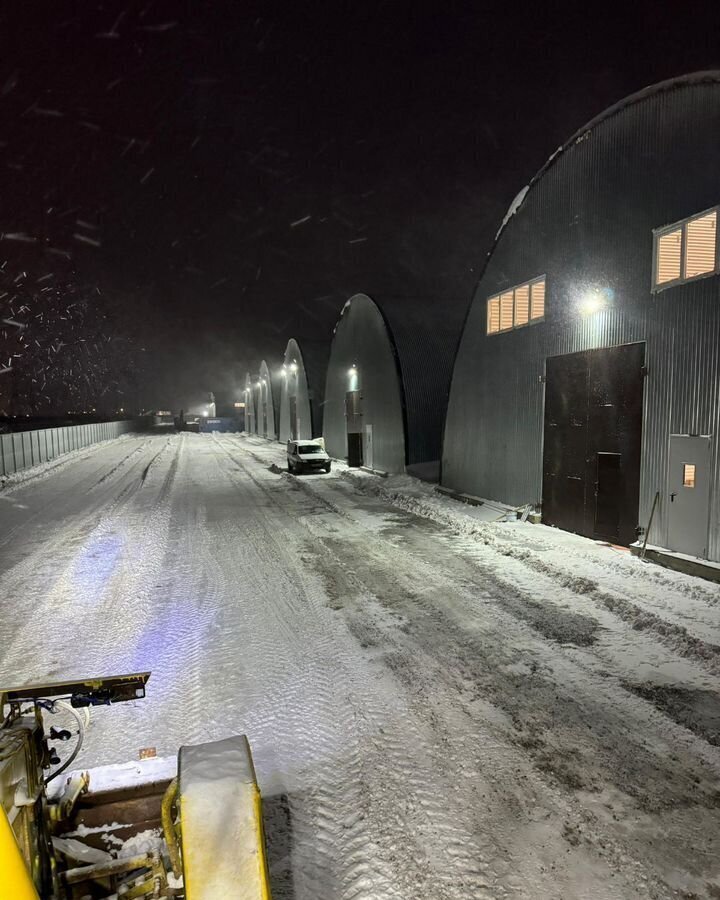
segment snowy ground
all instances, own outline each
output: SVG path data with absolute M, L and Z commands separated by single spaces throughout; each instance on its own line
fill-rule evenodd
M 332 475 L 293 477 L 281 472 L 282 447 L 235 436 L 133 436 L 81 452 L 49 474 L 0 491 L 1 681 L 5 683 L 152 669 L 146 701 L 95 711 L 81 765 L 136 759 L 140 747 L 156 746 L 159 755 L 174 754 L 178 745 L 247 732 L 265 799 L 274 897 L 313 900 L 344 898 L 720 898 L 720 591 L 715 585 L 642 563 L 626 553 L 538 526 L 492 522 L 499 510 L 463 506 L 406 477 L 383 479 L 337 466 Z

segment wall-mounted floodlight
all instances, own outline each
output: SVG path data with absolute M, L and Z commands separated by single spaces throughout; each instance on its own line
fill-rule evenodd
M 613 298 L 613 291 L 609 288 L 590 288 L 580 293 L 578 301 L 578 308 L 581 314 L 585 316 L 590 316 L 607 308 L 610 304 Z
M 591 315 L 601 310 L 605 305 L 602 296 L 597 292 L 589 292 L 582 296 L 579 305 L 580 312 L 584 315 Z
M 290 364 L 290 369 L 293 373 L 297 372 L 298 367 L 296 362 L 294 361 Z
M 359 378 L 357 366 L 354 362 L 349 369 L 347 374 L 348 378 L 348 390 L 353 391 L 357 391 L 359 388 Z
M 202 413 L 203 417 L 207 417 L 208 415 L 208 411 L 207 409 L 202 411 L 204 412 Z

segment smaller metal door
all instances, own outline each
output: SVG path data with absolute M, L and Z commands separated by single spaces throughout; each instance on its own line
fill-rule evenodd
M 365 465 L 369 468 L 373 468 L 373 426 L 370 424 L 365 424 L 365 434 L 364 457 Z
M 595 502 L 594 535 L 609 541 L 620 541 L 620 510 L 625 497 L 625 490 L 622 466 L 622 457 L 620 453 L 608 452 L 597 452 L 597 472 L 595 486 Z
M 361 467 L 363 463 L 363 445 L 362 408 L 362 396 L 359 390 L 346 392 L 346 402 L 345 407 L 348 456 L 348 467 Z
M 709 521 L 711 448 L 709 436 L 670 435 L 668 485 L 668 539 L 669 549 L 702 558 L 707 558 Z

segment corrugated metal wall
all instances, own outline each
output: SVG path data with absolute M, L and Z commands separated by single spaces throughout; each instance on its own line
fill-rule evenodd
M 312 422 L 312 437 L 320 437 L 323 433 L 324 395 L 330 348 L 330 340 L 310 340 L 304 339 L 299 343 L 306 375 Z
M 270 440 L 276 440 L 278 433 L 278 423 L 280 407 L 280 377 L 277 370 L 273 369 L 262 359 L 259 371 L 260 387 L 256 392 L 258 396 L 257 407 L 257 433 Z
M 532 184 L 524 202 L 503 230 L 483 273 L 458 351 L 449 402 L 443 456 L 443 484 L 459 490 L 515 504 L 541 501 L 542 470 L 543 376 L 546 357 L 636 341 L 646 341 L 648 374 L 645 385 L 639 524 L 647 524 L 655 491 L 661 491 L 661 500 L 649 541 L 667 545 L 666 485 L 670 433 L 714 433 L 714 485 L 720 484 L 720 454 L 717 447 L 720 326 L 720 278 L 715 276 L 651 293 L 653 230 L 720 203 L 716 141 L 720 130 L 720 83 L 710 78 L 665 86 L 615 110 L 567 146 Z M 543 273 L 547 275 L 546 321 L 503 334 L 485 336 L 487 297 Z M 613 298 L 607 310 L 583 317 L 578 304 L 586 290 L 610 289 Z M 709 557 L 720 560 L 720 525 L 715 488 L 711 501 Z
M 117 438 L 124 434 L 139 430 L 137 424 L 129 421 L 119 421 L 50 428 L 0 435 L 0 476 L 6 476 L 48 462 L 74 450 L 80 449 L 100 442 Z
M 442 433 L 447 405 L 453 362 L 467 303 L 442 303 L 437 299 L 384 296 L 376 301 L 389 326 L 400 367 L 404 392 L 404 410 L 407 432 L 407 461 L 409 465 L 440 460 Z

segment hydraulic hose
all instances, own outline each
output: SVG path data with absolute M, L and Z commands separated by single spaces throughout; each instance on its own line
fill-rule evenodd
M 177 879 L 182 878 L 182 868 L 181 855 L 172 813 L 172 808 L 176 800 L 178 791 L 178 780 L 176 776 L 170 783 L 163 797 L 161 808 L 161 817 L 163 830 L 168 849 L 172 870 Z

